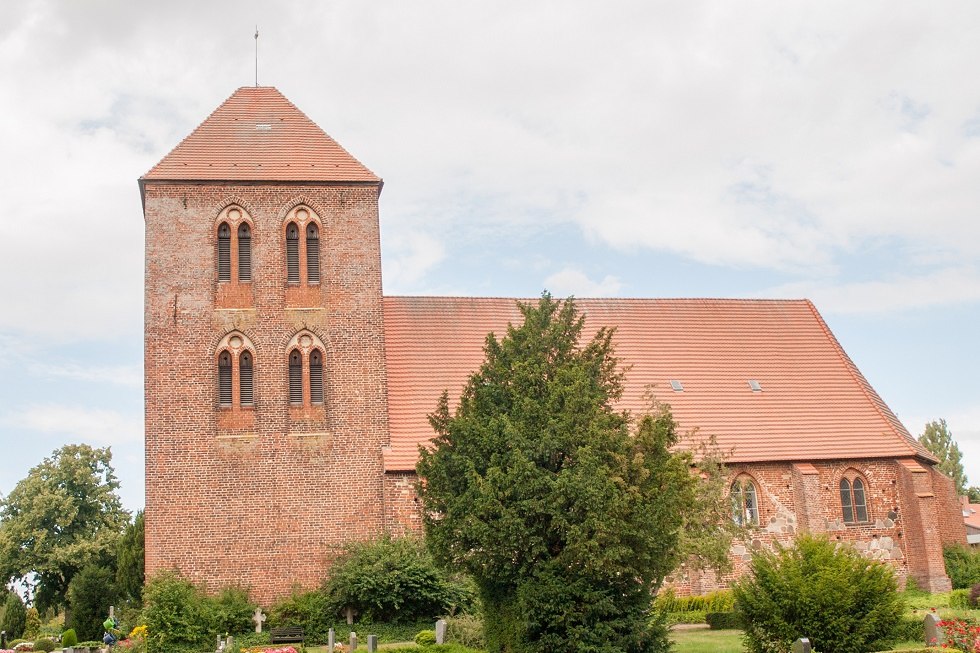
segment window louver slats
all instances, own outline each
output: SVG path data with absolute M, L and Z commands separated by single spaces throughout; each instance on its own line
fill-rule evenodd
M 287 264 L 287 281 L 293 283 L 298 283 L 300 279 L 299 252 L 299 244 L 298 231 L 295 225 L 290 224 L 287 230 L 286 250 Z
M 239 227 L 238 234 L 238 281 L 245 282 L 251 281 L 251 237 L 248 225 L 243 224 Z
M 218 382 L 219 406 L 227 407 L 232 405 L 232 370 L 230 357 L 225 353 L 219 358 L 218 373 Z
M 312 224 L 307 227 L 307 275 L 309 283 L 318 283 L 320 280 L 320 253 L 319 234 L 316 225 Z
M 302 404 L 303 400 L 302 365 L 300 356 L 297 351 L 290 355 L 289 370 L 289 399 L 291 404 Z
M 322 358 L 319 352 L 314 351 L 311 355 L 310 360 L 310 391 L 311 403 L 318 404 L 322 404 L 324 395 L 323 388 L 323 369 Z
M 226 224 L 222 224 L 219 228 L 218 237 L 218 281 L 230 281 L 231 277 L 230 246 L 230 230 Z
M 239 370 L 240 378 L 240 405 L 253 405 L 253 368 L 251 356 L 248 352 L 244 352 L 241 357 Z

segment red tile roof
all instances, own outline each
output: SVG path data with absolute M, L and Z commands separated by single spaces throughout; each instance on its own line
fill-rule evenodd
M 645 409 L 644 390 L 651 385 L 657 398 L 670 404 L 682 430 L 698 427 L 700 436 L 715 435 L 721 448 L 732 451 L 731 462 L 790 461 L 913 456 L 928 461 L 936 461 L 904 428 L 847 356 L 811 303 L 805 300 L 613 299 L 582 299 L 575 302 L 586 317 L 587 334 L 602 326 L 616 326 L 615 350 L 629 368 L 620 407 L 640 412 Z M 454 401 L 483 360 L 483 344 L 488 331 L 502 337 L 508 323 L 522 322 L 513 298 L 385 297 L 384 310 L 391 446 L 384 452 L 386 470 L 414 470 L 418 447 L 433 435 L 426 418 L 445 389 Z M 684 391 L 672 391 L 670 380 L 680 381 Z M 748 381 L 757 380 L 762 390 L 754 393 Z
M 363 182 L 379 184 L 381 180 L 345 150 L 276 89 L 272 87 L 242 87 L 237 90 L 188 136 L 144 176 L 142 180 L 292 181 L 300 182 Z

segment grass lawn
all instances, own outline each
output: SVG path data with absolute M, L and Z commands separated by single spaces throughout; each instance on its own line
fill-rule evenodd
M 742 640 L 742 631 L 736 630 L 683 629 L 670 631 L 670 638 L 675 644 L 672 650 L 676 653 L 740 653 L 744 651 Z

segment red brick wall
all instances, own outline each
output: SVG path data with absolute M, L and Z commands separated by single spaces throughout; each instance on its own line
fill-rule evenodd
M 310 588 L 321 581 L 339 543 L 376 536 L 384 529 L 381 450 L 388 437 L 384 360 L 377 186 L 237 184 L 222 185 L 152 182 L 145 187 L 146 258 L 145 335 L 146 465 L 146 574 L 172 567 L 211 590 L 230 584 L 244 585 L 264 605 L 289 593 L 295 582 Z M 287 212 L 303 202 L 321 219 L 321 283 L 286 296 L 283 223 Z M 215 258 L 217 217 L 231 202 L 240 205 L 252 221 L 252 282 L 231 292 L 219 292 Z M 254 408 L 217 408 L 215 347 L 232 330 L 241 331 L 254 346 Z M 286 344 L 303 329 L 316 336 L 325 346 L 323 407 L 289 407 Z

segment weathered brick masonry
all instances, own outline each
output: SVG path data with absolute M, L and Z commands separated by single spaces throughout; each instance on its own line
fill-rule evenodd
M 162 569 L 175 569 L 213 591 L 228 585 L 244 586 L 265 607 L 295 588 L 318 586 L 344 542 L 421 531 L 414 470 L 418 444 L 432 436 L 425 419 L 444 388 L 456 393 L 482 358 L 482 337 L 519 318 L 514 299 L 382 297 L 378 209 L 381 181 L 272 88 L 242 88 L 141 180 L 146 233 L 145 330 L 146 470 L 146 569 L 149 577 Z M 952 482 L 934 469 L 934 458 L 917 444 L 849 360 L 809 301 L 639 300 L 581 300 L 588 327 L 617 325 L 617 348 L 629 365 L 623 406 L 639 410 L 646 387 L 662 388 L 684 428 L 698 426 L 733 450 L 731 477 L 756 488 L 758 518 L 747 541 L 732 548 L 736 576 L 744 570 L 751 549 L 790 541 L 803 530 L 846 541 L 932 591 L 949 588 L 940 547 L 966 539 Z M 868 518 L 843 522 L 841 480 L 862 483 Z M 681 571 L 670 581 L 682 592 L 704 592 L 732 580 Z M 322 355 L 322 402 L 318 392 L 318 355 Z M 667 379 L 683 380 L 684 390 L 671 392 Z

